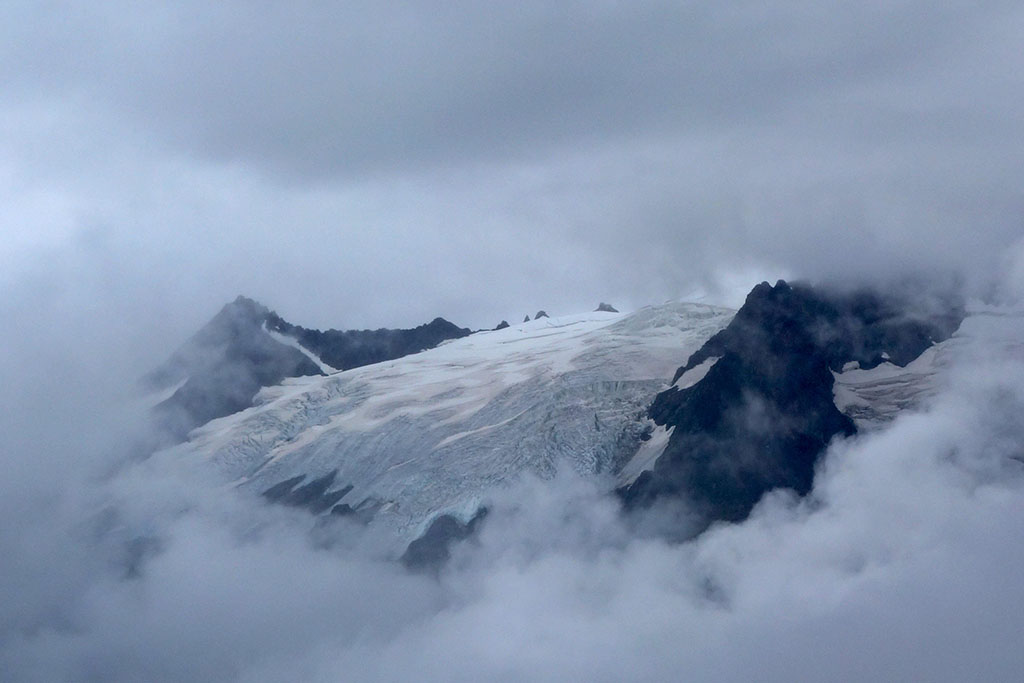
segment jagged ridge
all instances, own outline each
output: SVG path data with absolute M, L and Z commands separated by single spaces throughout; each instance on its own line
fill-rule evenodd
M 715 520 L 737 521 L 745 518 L 764 493 L 777 487 L 791 488 L 802 496 L 811 489 L 816 461 L 834 436 L 854 434 L 854 422 L 835 407 L 832 371 L 854 360 L 867 369 L 887 360 L 903 367 L 933 343 L 948 338 L 963 320 L 963 307 L 954 302 L 936 311 L 915 313 L 906 298 L 884 297 L 865 291 L 846 294 L 822 292 L 802 284 L 790 285 L 781 280 L 773 287 L 764 282 L 753 289 L 730 325 L 707 341 L 675 374 L 674 384 L 703 363 L 714 363 L 701 380 L 686 388 L 673 387 L 657 395 L 648 412 L 655 423 L 674 429 L 666 447 L 651 471 L 646 471 L 620 492 L 628 508 L 644 508 L 666 495 L 686 499 L 705 524 Z
M 320 357 L 323 361 L 340 370 L 344 370 L 394 359 L 434 347 L 446 340 L 464 337 L 472 332 L 468 329 L 459 327 L 441 317 L 412 329 L 342 330 L 330 329 L 326 331 L 305 328 L 288 323 L 273 312 L 267 318 L 268 327 L 273 330 L 294 337 L 300 344 Z

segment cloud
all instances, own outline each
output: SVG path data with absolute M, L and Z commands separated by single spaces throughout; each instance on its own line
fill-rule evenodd
M 887 280 L 912 272 L 958 271 L 972 291 L 1005 302 L 1021 297 L 1021 177 L 1019 49 L 1024 17 L 1013 3 L 901 3 L 714 7 L 651 3 L 495 7 L 194 5 L 82 7 L 58 16 L 29 4 L 7 3 L 0 12 L 0 188 L 0 313 L 6 337 L 0 360 L 0 668 L 14 680 L 577 679 L 843 679 L 1015 680 L 1024 666 L 1019 649 L 1024 482 L 1021 477 L 1022 331 L 1013 317 L 979 316 L 952 381 L 930 410 L 831 448 L 810 499 L 771 495 L 745 524 L 713 529 L 692 544 L 632 535 L 595 484 L 562 478 L 498 493 L 478 544 L 464 546 L 439 582 L 407 574 L 382 557 L 386 543 L 350 528 L 310 530 L 308 517 L 215 488 L 182 465 L 131 457 L 139 411 L 124 400 L 132 384 L 236 294 L 250 294 L 307 327 L 413 326 L 440 314 L 475 328 L 536 311 L 590 310 L 601 299 L 625 308 L 694 293 L 733 301 L 759 279 Z
M 86 337 L 96 310 L 76 313 L 78 299 L 65 293 L 47 306 L 4 312 L 30 338 L 11 345 L 4 370 L 25 405 L 4 422 L 4 526 L 0 536 L 0 663 L 12 680 L 335 680 L 340 676 L 366 680 L 537 680 L 662 680 L 683 675 L 697 679 L 748 680 L 923 678 L 1013 680 L 1023 663 L 1017 638 L 1024 587 L 1019 580 L 1024 502 L 1024 434 L 1016 417 L 1024 406 L 1024 357 L 1020 356 L 1021 319 L 995 308 L 969 319 L 943 392 L 925 412 L 905 415 L 884 430 L 836 443 L 827 454 L 811 496 L 801 502 L 782 492 L 768 496 L 744 524 L 715 527 L 693 542 L 678 544 L 631 533 L 598 483 L 563 474 L 550 482 L 524 481 L 492 495 L 492 508 L 478 540 L 462 545 L 439 580 L 409 574 L 386 556 L 386 542 L 350 527 L 313 529 L 308 515 L 213 486 L 202 471 L 168 458 L 128 459 L 115 446 L 131 428 L 131 415 L 112 400 L 135 361 L 112 373 L 110 359 L 124 350 L 100 344 L 130 325 L 123 322 Z M 14 371 L 26 359 L 57 361 L 73 352 L 67 373 Z
M 246 3 L 82 7 L 57 16 L 30 4 L 8 3 L 4 9 L 1 171 L 8 182 L 0 218 L 9 237 L 0 249 L 6 279 L 30 269 L 36 249 L 75 250 L 101 235 L 121 260 L 146 263 L 133 286 L 172 300 L 195 323 L 241 292 L 256 297 L 307 326 L 409 326 L 441 314 L 476 328 L 539 309 L 582 310 L 611 299 L 622 308 L 698 293 L 733 304 L 756 278 L 864 279 L 955 270 L 979 292 L 990 284 L 993 260 L 1019 237 L 1022 194 L 1012 180 L 1024 172 L 1017 118 L 1024 94 L 1017 75 L 1024 16 L 1014 3 L 860 3 L 794 3 L 768 10 L 754 4 L 712 8 L 653 2 L 500 7 L 304 3 L 286 8 Z

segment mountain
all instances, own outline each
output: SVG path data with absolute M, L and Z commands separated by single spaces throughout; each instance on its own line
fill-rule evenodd
M 168 395 L 153 408 L 160 427 L 173 440 L 180 440 L 192 429 L 215 418 L 234 413 L 251 405 L 252 399 L 261 387 L 278 384 L 287 377 L 323 374 L 321 367 L 299 349 L 273 338 L 263 327 L 271 311 L 251 299 L 239 297 L 233 302 L 228 304 L 163 364 L 143 379 L 144 389 L 154 392 L 163 392 Z
M 897 295 L 884 297 L 869 291 L 838 293 L 780 281 L 774 287 L 764 282 L 753 289 L 729 326 L 708 340 L 675 374 L 672 387 L 658 394 L 647 412 L 661 430 L 663 449 L 650 467 L 620 492 L 628 509 L 646 508 L 662 497 L 683 497 L 703 523 L 743 520 L 766 491 L 786 487 L 803 496 L 811 490 L 816 462 L 833 438 L 853 435 L 858 430 L 854 419 L 839 408 L 858 408 L 861 418 L 878 400 L 893 394 L 883 390 L 872 401 L 866 388 L 878 384 L 862 377 L 841 379 L 839 406 L 836 399 L 836 378 L 856 369 L 867 375 L 872 368 L 904 368 L 937 343 L 949 339 L 964 318 L 963 307 L 952 300 L 931 309 L 921 308 L 921 302 Z M 876 418 L 885 410 L 875 407 Z
M 189 441 L 169 451 L 169 457 L 195 459 L 212 465 L 224 480 L 288 503 L 345 516 L 358 515 L 392 532 L 403 546 L 424 533 L 435 519 L 447 514 L 464 523 L 472 519 L 492 489 L 528 472 L 547 478 L 563 467 L 588 475 L 612 477 L 631 458 L 653 424 L 643 416 L 653 396 L 668 386 L 679 358 L 693 352 L 731 320 L 732 310 L 697 304 L 672 303 L 627 314 L 600 312 L 548 317 L 494 331 L 482 331 L 412 355 L 324 376 L 293 378 L 258 392 L 252 407 L 195 429 Z
M 837 291 L 782 282 L 755 286 L 738 312 L 699 304 L 670 303 L 627 314 L 603 310 L 571 316 L 545 317 L 472 334 L 441 319 L 412 330 L 322 332 L 296 327 L 246 298 L 233 302 L 154 374 L 163 383 L 184 382 L 163 405 L 192 407 L 181 397 L 200 396 L 199 406 L 215 405 L 219 413 L 161 456 L 193 460 L 212 467 L 221 479 L 281 504 L 302 507 L 327 519 L 346 518 L 387 530 L 410 568 L 430 568 L 447 559 L 450 545 L 470 536 L 484 523 L 489 493 L 528 473 L 549 479 L 561 467 L 598 479 L 618 495 L 626 512 L 637 515 L 663 501 L 682 502 L 690 517 L 664 532 L 684 539 L 715 521 L 741 521 L 766 492 L 783 487 L 804 496 L 811 488 L 816 464 L 831 441 L 880 425 L 929 397 L 965 312 L 955 297 L 928 297 L 911 288 L 884 296 L 868 291 Z M 193 410 L 186 415 L 195 422 L 208 414 Z
M 314 375 L 325 375 L 342 370 L 396 358 L 435 346 L 443 341 L 468 335 L 469 331 L 440 318 L 414 329 L 398 330 L 319 331 L 292 325 L 264 306 L 248 298 L 240 296 L 226 306 L 163 364 L 143 379 L 144 390 L 164 395 L 153 410 L 161 430 L 170 441 L 182 441 L 189 431 L 214 419 L 235 413 L 250 406 L 260 388 L 277 385 L 287 378 Z

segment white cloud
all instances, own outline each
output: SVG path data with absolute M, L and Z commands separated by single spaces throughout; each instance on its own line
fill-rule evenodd
M 498 680 L 831 679 L 1013 680 L 1024 663 L 1018 641 L 1024 525 L 1024 433 L 1016 417 L 1024 406 L 1021 318 L 983 315 L 970 319 L 948 387 L 927 412 L 902 416 L 886 430 L 839 443 L 829 451 L 812 495 L 802 502 L 780 492 L 765 499 L 746 523 L 716 528 L 681 546 L 631 534 L 596 484 L 564 476 L 549 482 L 526 481 L 498 494 L 478 542 L 462 546 L 440 581 L 406 574 L 398 564 L 381 559 L 373 537 L 348 529 L 313 534 L 306 514 L 264 504 L 227 489 L 211 490 L 200 473 L 159 458 L 121 467 L 113 478 L 96 478 L 96 465 L 109 461 L 100 436 L 117 437 L 118 411 L 95 412 L 89 398 L 108 404 L 87 364 L 78 364 L 77 376 L 41 379 L 48 392 L 27 397 L 34 409 L 62 387 L 65 412 L 43 413 L 7 431 L 3 507 L 0 661 L 13 680 L 335 680 L 340 676 L 366 680 Z M 60 423 L 64 428 L 40 441 L 37 435 Z

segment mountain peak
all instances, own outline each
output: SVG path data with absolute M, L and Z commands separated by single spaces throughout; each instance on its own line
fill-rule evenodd
M 963 318 L 962 311 L 954 308 L 919 316 L 909 315 L 917 305 L 900 295 L 864 290 L 849 292 L 825 291 L 802 282 L 791 285 L 781 279 L 774 287 L 765 281 L 753 288 L 729 325 L 712 337 L 676 371 L 672 387 L 657 396 L 647 412 L 657 424 L 673 430 L 668 443 L 651 470 L 642 474 L 623 494 L 628 506 L 645 507 L 662 495 L 683 495 L 707 524 L 717 520 L 738 521 L 744 519 L 764 493 L 775 488 L 791 488 L 800 496 L 810 491 L 818 458 L 833 437 L 856 432 L 854 421 L 837 408 L 833 393 L 834 375 L 852 361 L 865 370 L 885 362 L 905 367 L 934 343 L 949 338 Z M 689 372 L 697 373 L 691 383 L 675 386 Z
M 258 316 L 264 316 L 270 312 L 266 306 L 253 299 L 240 294 L 231 302 L 225 305 L 222 310 L 236 310 L 250 312 Z
M 227 304 L 161 366 L 142 380 L 151 389 L 165 389 L 184 382 L 170 397 L 157 406 L 160 419 L 174 437 L 182 439 L 189 430 L 211 419 L 224 416 L 249 407 L 260 388 L 277 384 L 289 377 L 324 374 L 392 359 L 431 348 L 445 340 L 467 336 L 471 332 L 437 316 L 432 322 L 408 330 L 390 330 L 323 331 L 293 325 L 262 304 L 243 294 Z

